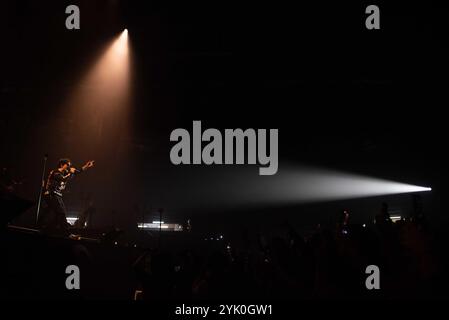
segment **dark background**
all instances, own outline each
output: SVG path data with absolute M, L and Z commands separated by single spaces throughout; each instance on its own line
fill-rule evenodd
M 253 173 L 254 184 L 258 184 L 261 178 L 254 167 L 175 167 L 169 162 L 170 132 L 179 127 L 191 130 L 192 120 L 202 120 L 204 128 L 279 128 L 279 173 L 285 164 L 294 165 L 307 164 L 424 186 L 432 186 L 432 192 L 425 195 L 425 210 L 435 221 L 446 220 L 446 149 L 447 63 L 447 8 L 430 1 L 385 3 L 377 1 L 381 14 L 381 30 L 366 31 L 365 24 L 367 2 L 328 2 L 246 4 L 221 1 L 180 4 L 144 1 L 2 1 L 0 5 L 1 62 L 0 103 L 0 159 L 23 183 L 17 190 L 26 198 L 37 199 L 43 154 L 50 153 L 49 165 L 53 166 L 60 157 L 71 157 L 77 167 L 90 158 L 97 159 L 97 167 L 87 175 L 72 183 L 67 199 L 69 211 L 81 210 L 89 194 L 99 206 L 98 224 L 108 224 L 115 214 L 125 219 L 137 204 L 151 215 L 159 206 L 165 208 L 166 220 L 176 222 L 192 217 L 207 225 L 237 218 L 248 223 L 268 220 L 275 214 L 277 220 L 294 219 L 300 224 L 317 212 L 336 212 L 343 207 L 371 209 L 357 214 L 368 221 L 380 206 L 381 198 L 311 206 L 277 203 L 238 207 L 226 191 L 238 186 L 238 180 L 227 180 L 229 176 L 238 177 L 242 171 Z M 131 131 L 123 135 L 115 133 L 111 141 L 117 146 L 99 158 L 80 146 L 77 134 L 82 126 L 64 113 L 64 102 L 107 44 L 126 27 L 129 31 L 132 60 L 132 100 L 129 111 Z M 70 31 L 65 28 L 65 7 L 76 3 L 81 9 L 81 30 Z M 401 206 L 410 203 L 407 195 L 387 198 Z M 125 160 L 120 168 L 110 166 L 110 160 L 119 155 Z M 20 218 L 24 221 L 32 220 L 33 210 Z

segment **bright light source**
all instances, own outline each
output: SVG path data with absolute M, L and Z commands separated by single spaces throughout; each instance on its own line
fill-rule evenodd
M 127 136 L 131 129 L 129 117 L 131 101 L 130 97 L 131 67 L 127 32 L 124 31 L 111 41 L 96 61 L 94 65 L 90 66 L 85 76 L 81 79 L 68 98 L 65 106 L 61 110 L 63 118 L 68 117 L 71 123 L 70 127 L 74 129 L 70 133 L 77 137 L 74 154 L 83 150 L 97 150 L 98 154 L 111 158 L 117 158 L 116 145 L 120 145 L 116 140 L 123 136 Z
M 164 224 L 164 222 L 160 223 L 138 223 L 137 226 L 140 229 L 150 230 L 154 230 L 156 231 L 160 229 L 165 229 L 171 231 L 180 231 L 183 229 L 181 228 L 180 228 L 178 224 Z
M 110 105 L 111 104 L 119 106 L 126 103 L 129 92 L 129 65 L 130 67 L 129 57 L 128 34 L 126 28 L 111 44 L 106 50 L 83 83 L 96 91 L 92 92 L 86 92 L 86 98 L 99 100 L 96 106 L 104 104 Z M 105 111 L 111 111 L 109 106 Z
M 422 186 L 346 172 L 309 166 L 282 164 L 276 175 L 254 177 L 253 168 L 246 167 L 226 168 L 210 172 L 203 184 L 190 184 L 187 189 L 182 183 L 172 189 L 173 197 L 180 198 L 176 206 L 189 206 L 197 208 L 226 206 L 233 207 L 258 207 L 291 205 L 335 201 L 420 192 L 428 192 L 432 190 L 429 186 Z M 208 198 L 207 204 L 201 199 Z M 202 197 L 196 197 L 200 193 Z
M 73 226 L 78 219 L 77 217 L 66 217 L 66 219 L 67 223 L 68 223 Z
M 128 33 L 127 29 L 125 29 L 114 43 L 112 48 L 119 57 L 123 58 L 128 55 Z
M 164 224 L 164 221 L 154 221 L 151 223 L 156 224 Z
M 236 202 L 237 200 L 256 203 L 302 203 L 331 201 L 389 195 L 419 192 L 427 192 L 432 190 L 431 188 L 355 174 L 319 168 L 302 166 L 298 167 L 286 166 L 279 170 L 278 174 L 257 180 L 244 174 L 228 184 L 237 186 L 230 191 L 226 190 L 228 195 L 227 199 L 234 198 Z

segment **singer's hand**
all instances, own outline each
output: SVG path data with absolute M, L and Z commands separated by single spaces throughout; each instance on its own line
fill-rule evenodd
M 76 172 L 76 168 L 72 167 L 70 169 L 70 173 L 73 174 L 77 173 Z
M 88 161 L 83 167 L 83 170 L 85 170 L 94 166 L 95 161 L 91 160 L 92 161 Z

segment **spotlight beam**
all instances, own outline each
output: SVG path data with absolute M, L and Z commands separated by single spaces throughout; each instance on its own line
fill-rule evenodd
M 204 173 L 205 168 L 192 168 L 190 173 L 183 176 L 183 181 L 173 185 L 171 191 L 174 198 L 180 199 L 178 205 L 183 206 L 202 207 L 207 206 L 211 207 L 224 206 L 236 207 L 251 206 L 291 205 L 357 199 L 400 194 L 432 191 L 430 187 L 421 186 L 344 172 L 312 167 L 283 165 L 277 174 L 272 176 L 254 176 L 254 171 L 248 168 L 225 168 L 219 171 L 210 171 L 206 178 L 202 179 L 200 183 L 194 178 Z

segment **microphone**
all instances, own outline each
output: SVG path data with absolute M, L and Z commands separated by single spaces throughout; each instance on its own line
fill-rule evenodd
M 68 169 L 68 171 L 74 170 L 74 172 L 70 174 L 77 174 L 82 172 L 82 170 L 80 170 L 72 166 L 71 165 Z

